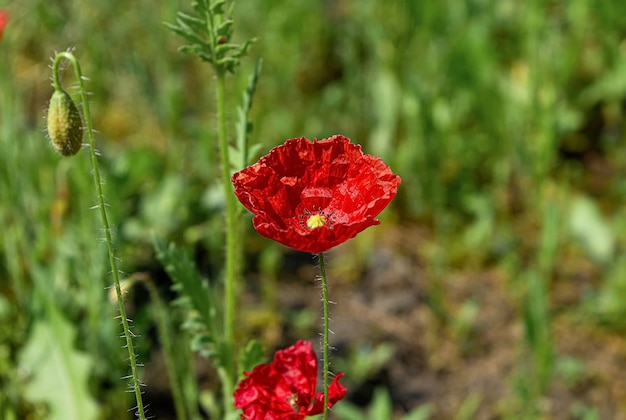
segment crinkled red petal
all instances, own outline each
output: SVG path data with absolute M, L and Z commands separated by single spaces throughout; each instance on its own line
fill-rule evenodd
M 339 381 L 345 374 L 341 372 L 336 374 L 332 382 L 329 387 L 329 397 L 328 408 L 330 409 L 336 403 L 345 397 L 347 390 Z M 319 392 L 316 396 L 314 404 L 311 406 L 307 412 L 308 415 L 315 415 L 323 413 L 324 399 L 324 392 Z
M 305 138 L 292 139 L 273 149 L 255 164 L 233 175 L 232 180 L 235 186 L 235 193 L 244 206 L 254 214 L 253 224 L 260 234 L 297 250 L 314 253 L 320 253 L 346 241 L 368 227 L 380 223 L 375 218 L 389 203 L 394 197 L 401 181 L 380 158 L 363 154 L 359 145 L 351 144 L 349 139 L 337 134 L 331 138 L 312 142 Z M 329 220 L 326 225 L 312 229 L 305 227 L 303 215 L 323 211 Z
M 257 365 L 251 372 L 245 373 L 247 377 L 240 382 L 234 394 L 235 407 L 243 410 L 242 418 L 250 420 L 299 420 L 311 415 L 318 414 L 323 411 L 323 393 L 315 393 L 317 377 L 317 358 L 312 348 L 312 343 L 305 341 L 299 341 L 286 349 L 276 352 L 274 359 L 270 364 Z M 346 388 L 338 382 L 344 373 L 338 373 L 329 388 L 329 408 L 346 395 Z

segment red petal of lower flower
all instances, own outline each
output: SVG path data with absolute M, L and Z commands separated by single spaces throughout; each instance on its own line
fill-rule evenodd
M 328 408 L 332 408 L 332 406 L 340 400 L 344 398 L 348 390 L 338 381 L 345 375 L 341 372 L 336 374 L 333 381 L 329 387 L 329 397 Z M 324 399 L 324 392 L 319 392 L 316 396 L 315 403 L 310 408 L 307 412 L 308 415 L 314 415 L 323 413 Z

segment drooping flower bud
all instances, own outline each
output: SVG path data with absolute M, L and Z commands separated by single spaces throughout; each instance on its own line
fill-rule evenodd
M 78 110 L 75 104 L 69 95 L 64 90 L 55 90 L 50 100 L 47 118 L 47 132 L 53 146 L 62 156 L 71 156 L 76 154 L 80 149 L 83 135 L 81 118 Z

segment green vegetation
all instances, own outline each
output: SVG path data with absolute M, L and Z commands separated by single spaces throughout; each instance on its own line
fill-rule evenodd
M 626 176 L 626 30 L 624 1 L 561 1 L 299 1 L 237 1 L 234 10 L 236 43 L 258 38 L 233 75 L 225 74 L 226 134 L 233 146 L 246 134 L 241 113 L 250 109 L 248 140 L 262 153 L 292 137 L 324 138 L 340 132 L 384 160 L 404 179 L 396 199 L 382 217 L 382 224 L 329 254 L 331 318 L 371 289 L 367 279 L 404 273 L 405 296 L 416 296 L 408 305 L 377 306 L 387 289 L 379 287 L 358 318 L 373 328 L 367 341 L 341 337 L 343 319 L 335 318 L 337 350 L 331 369 L 346 369 L 347 404 L 337 410 L 337 418 L 377 418 L 380 412 L 398 418 L 610 418 L 626 409 L 624 362 L 626 351 Z M 127 392 L 128 355 L 121 341 L 108 258 L 98 217 L 88 149 L 71 158 L 60 157 L 46 139 L 44 115 L 51 94 L 49 61 L 56 51 L 74 48 L 86 81 L 113 237 L 135 341 L 149 415 L 202 418 L 203 413 L 219 413 L 218 375 L 202 361 L 212 350 L 212 335 L 198 326 L 197 317 L 222 325 L 208 309 L 224 270 L 224 199 L 220 178 L 215 72 L 196 57 L 177 51 L 184 42 L 162 23 L 175 21 L 178 10 L 191 11 L 188 1 L 91 2 L 25 0 L 4 4 L 11 14 L 0 48 L 0 419 L 102 419 L 132 417 L 133 395 Z M 239 344 L 258 337 L 266 355 L 302 336 L 316 337 L 318 303 L 306 266 L 314 262 L 257 236 L 244 215 L 245 255 L 234 333 Z M 70 66 L 61 72 L 61 83 L 81 109 Z M 252 103 L 242 97 L 261 58 L 263 62 Z M 253 345 L 243 352 L 252 361 L 261 358 L 259 348 Z M 297 283 L 307 283 L 301 298 L 287 294 Z M 257 157 L 240 150 L 236 165 Z M 412 375 L 411 382 L 399 381 L 398 369 Z M 192 300 L 180 298 L 180 289 L 192 295 Z M 208 282 L 190 282 L 197 275 Z

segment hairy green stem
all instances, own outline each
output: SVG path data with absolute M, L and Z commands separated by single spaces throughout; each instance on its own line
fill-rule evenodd
M 328 289 L 326 277 L 324 256 L 323 252 L 318 254 L 320 269 L 320 274 L 322 286 L 323 316 L 323 378 L 324 400 L 324 405 L 323 420 L 327 420 L 329 412 L 328 408 L 329 396 L 329 318 L 329 308 Z
M 56 55 L 53 64 L 53 83 L 55 90 L 61 90 L 58 73 L 58 67 L 61 60 L 66 59 L 72 64 L 79 87 L 85 123 L 85 130 L 88 138 L 94 181 L 101 218 L 108 252 L 110 265 L 118 302 L 121 321 L 124 331 L 131 369 L 132 385 L 135 394 L 137 414 L 140 420 L 146 420 L 142 398 L 141 385 L 139 380 L 137 362 L 132 339 L 133 335 L 129 327 L 129 322 L 125 310 L 122 290 L 120 285 L 119 274 L 113 245 L 110 225 L 108 219 L 97 158 L 87 95 L 83 82 L 83 78 L 79 63 L 71 52 L 61 52 Z
M 237 283 L 237 267 L 236 263 L 238 250 L 237 239 L 238 239 L 237 210 L 234 192 L 230 179 L 230 169 L 229 146 L 226 125 L 226 97 L 225 88 L 226 68 L 220 64 L 216 51 L 220 42 L 217 30 L 223 21 L 223 17 L 220 13 L 216 13 L 209 7 L 206 17 L 208 34 L 210 38 L 212 62 L 216 75 L 216 99 L 218 134 L 221 174 L 225 200 L 225 219 L 226 229 L 224 291 L 223 333 L 221 353 L 221 365 L 218 370 L 222 387 L 225 416 L 230 416 L 235 412 L 233 395 L 235 378 L 235 314 Z
M 234 192 L 230 179 L 230 170 L 229 147 L 226 130 L 225 99 L 225 72 L 217 69 L 217 84 L 216 88 L 217 104 L 218 131 L 221 165 L 222 179 L 224 190 L 226 206 L 226 268 L 224 284 L 224 337 L 223 362 L 228 380 L 223 382 L 224 402 L 227 412 L 234 410 L 233 399 L 233 383 L 235 376 L 234 351 L 235 312 L 237 284 L 237 268 L 236 264 L 237 246 L 237 209 Z

